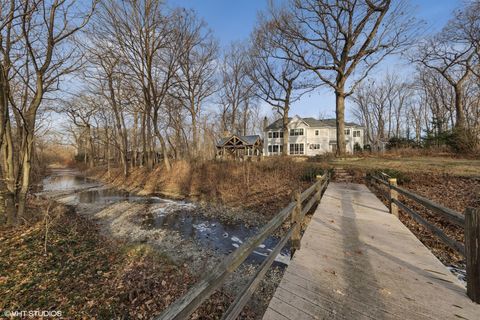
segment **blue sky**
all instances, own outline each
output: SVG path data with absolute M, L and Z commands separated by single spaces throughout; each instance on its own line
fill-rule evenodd
M 234 41 L 241 41 L 247 39 L 255 23 L 258 11 L 263 10 L 267 7 L 268 0 L 169 0 L 168 3 L 173 6 L 179 6 L 194 9 L 207 23 L 223 47 Z M 428 26 L 427 31 L 433 33 L 440 30 L 450 18 L 453 10 L 462 4 L 463 0 L 410 0 L 415 11 L 415 15 L 426 22 Z M 305 96 L 299 101 L 293 105 L 291 113 L 303 116 L 319 116 L 334 117 L 335 102 L 333 93 L 328 89 L 321 89 L 315 92 Z M 401 69 L 404 76 L 409 68 L 408 64 L 400 59 L 392 58 L 382 64 L 375 74 L 376 76 L 387 70 L 394 73 Z M 265 113 L 269 112 L 270 108 L 266 105 L 261 107 Z M 349 104 L 347 100 L 347 118 L 349 118 Z

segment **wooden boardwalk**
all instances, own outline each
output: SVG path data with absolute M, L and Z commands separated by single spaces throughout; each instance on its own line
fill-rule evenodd
M 330 183 L 301 241 L 301 249 L 297 251 L 271 301 L 263 319 L 267 320 L 278 319 L 403 319 L 463 319 L 476 320 L 480 319 L 480 306 L 472 302 L 466 295 L 466 290 L 450 272 L 396 217 L 390 214 L 382 202 L 362 184 Z

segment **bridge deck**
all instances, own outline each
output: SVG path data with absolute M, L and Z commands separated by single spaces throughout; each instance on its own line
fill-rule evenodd
M 475 304 L 466 296 L 465 289 L 440 261 L 394 216 L 389 214 L 387 208 L 363 185 L 331 182 L 302 239 L 301 245 L 287 269 L 264 316 L 263 320 L 280 319 L 402 319 L 480 319 L 480 305 Z

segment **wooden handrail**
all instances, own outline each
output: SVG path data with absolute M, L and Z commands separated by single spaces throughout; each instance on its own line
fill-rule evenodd
M 447 208 L 428 199 L 412 192 L 403 188 L 396 186 L 392 186 L 384 180 L 379 178 L 374 175 L 368 176 L 377 182 L 386 186 L 400 193 L 408 198 L 417 202 L 429 209 L 443 216 L 450 222 L 453 224 L 463 228 L 465 223 L 465 219 L 463 215 L 451 209 Z
M 228 256 L 208 274 L 194 285 L 185 295 L 177 300 L 155 319 L 160 320 L 186 319 L 207 299 L 222 285 L 226 277 L 237 269 L 240 264 L 270 235 L 283 224 L 297 206 L 299 201 L 300 205 L 313 194 L 313 198 L 320 199 L 321 194 L 328 183 L 329 177 L 327 173 L 322 176 L 310 187 L 300 194 L 297 200 L 290 203 L 266 224 L 257 234 L 250 238 Z M 234 319 L 230 317 L 240 312 L 260 280 L 256 277 L 263 277 L 266 271 L 273 261 L 278 253 L 274 255 L 274 251 L 280 251 L 292 234 L 294 230 L 302 220 L 304 215 L 301 208 L 301 219 L 291 225 L 285 236 L 281 239 L 279 243 L 262 264 L 254 277 L 237 298 L 232 306 L 227 310 L 226 319 Z M 307 204 L 311 208 L 315 202 L 311 203 L 311 199 Z
M 230 306 L 226 312 L 222 317 L 222 320 L 235 320 L 243 309 L 246 304 L 249 300 L 251 296 L 260 283 L 267 271 L 274 261 L 276 256 L 280 253 L 281 249 L 283 248 L 293 232 L 293 228 L 290 228 L 289 230 L 282 238 L 269 255 L 262 263 L 256 273 L 251 279 L 248 284 L 244 287 L 242 291 L 235 300 Z
M 427 208 L 443 216 L 450 222 L 458 226 L 463 228 L 465 223 L 465 218 L 459 213 L 455 211 L 448 208 L 442 206 L 428 199 L 400 187 L 389 186 L 394 190 L 411 199 L 421 204 Z
M 461 254 L 461 255 L 465 255 L 465 249 L 464 245 L 457 241 L 452 239 L 447 235 L 439 228 L 430 223 L 419 214 L 412 209 L 408 207 L 403 203 L 399 201 L 394 199 L 393 202 L 399 206 L 403 211 L 409 214 L 415 220 L 441 239 L 444 243 L 452 249 Z
M 466 261 L 467 281 L 467 294 L 475 303 L 480 304 L 480 208 L 467 208 L 464 215 L 448 208 L 442 206 L 428 199 L 396 185 L 395 181 L 389 181 L 389 183 L 382 179 L 373 175 L 367 175 L 367 178 L 380 184 L 387 186 L 390 191 L 388 198 L 390 202 L 392 211 L 392 204 L 399 207 L 436 236 L 452 249 L 464 256 Z M 451 223 L 464 229 L 464 244 L 449 237 L 445 232 L 428 221 L 418 213 L 404 203 L 398 200 L 396 196 L 397 192 L 410 199 L 422 205 L 428 209 L 441 215 Z

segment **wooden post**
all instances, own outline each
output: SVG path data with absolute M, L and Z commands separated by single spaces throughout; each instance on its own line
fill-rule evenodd
M 465 228 L 464 233 L 466 265 L 467 279 L 467 294 L 475 303 L 480 304 L 480 208 L 467 208 L 465 211 Z
M 321 190 L 323 183 L 324 176 L 318 175 L 316 177 L 316 182 L 317 184 L 315 190 L 316 195 Z M 319 193 L 317 199 L 315 200 L 319 202 L 321 199 L 321 193 Z
M 393 199 L 398 200 L 398 192 L 391 187 L 393 186 L 397 187 L 397 179 L 395 178 L 389 178 L 388 181 L 389 181 L 390 189 L 390 213 L 394 215 L 398 218 L 399 214 L 398 211 L 398 207 L 393 201 Z
M 300 249 L 301 227 L 301 223 L 300 218 L 302 209 L 301 206 L 302 205 L 301 198 L 301 194 L 298 190 L 294 195 L 295 203 L 296 201 L 296 206 L 292 212 L 291 221 L 294 226 L 291 238 L 291 251 L 292 258 L 295 251 L 296 250 Z

